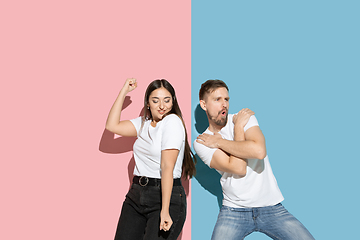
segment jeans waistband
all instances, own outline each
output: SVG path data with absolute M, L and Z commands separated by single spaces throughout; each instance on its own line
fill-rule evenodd
M 134 176 L 133 179 L 133 183 L 136 184 L 143 186 L 161 186 L 161 179 L 156 178 L 152 178 L 144 176 Z M 181 186 L 181 179 L 179 178 L 175 178 L 177 179 L 173 179 L 173 186 Z

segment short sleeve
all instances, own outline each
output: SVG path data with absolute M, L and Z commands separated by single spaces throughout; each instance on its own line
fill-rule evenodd
M 183 124 L 181 120 L 178 116 L 174 114 L 171 114 L 167 116 L 161 121 L 164 121 L 163 124 L 161 146 L 161 150 L 172 149 L 176 149 L 180 150 L 184 143 L 185 139 L 185 130 Z
M 132 119 L 130 120 L 134 126 L 137 132 L 138 135 L 141 127 L 142 121 L 142 117 L 137 117 L 139 118 Z
M 218 148 L 210 148 L 200 143 L 199 143 L 195 140 L 193 144 L 194 149 L 196 153 L 204 163 L 210 167 L 210 165 L 213 155 L 217 149 Z
M 258 122 L 255 116 L 253 114 L 249 119 L 248 123 L 246 124 L 244 128 L 244 132 L 245 132 L 250 128 L 254 126 L 259 126 Z

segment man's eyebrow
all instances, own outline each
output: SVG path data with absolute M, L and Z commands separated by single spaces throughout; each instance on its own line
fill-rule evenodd
M 213 99 L 222 98 L 222 97 L 223 96 L 214 96 Z M 230 97 L 223 97 L 224 99 L 230 99 Z

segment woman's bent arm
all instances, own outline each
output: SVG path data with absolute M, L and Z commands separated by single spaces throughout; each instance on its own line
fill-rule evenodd
M 112 132 L 122 136 L 137 136 L 137 132 L 133 124 L 129 120 L 121 121 L 120 122 L 121 113 L 123 105 L 126 95 L 137 87 L 137 84 L 136 79 L 132 78 L 128 78 L 125 83 L 123 87 L 119 93 L 109 113 L 106 124 L 106 129 Z
M 160 230 L 168 231 L 170 228 L 173 222 L 170 216 L 169 211 L 170 201 L 173 185 L 173 172 L 179 151 L 180 150 L 174 149 L 168 149 L 166 150 L 162 150 L 161 155 L 161 179 L 162 201 L 162 207 L 160 215 Z

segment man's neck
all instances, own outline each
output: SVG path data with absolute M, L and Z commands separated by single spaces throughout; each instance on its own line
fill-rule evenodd
M 210 131 L 214 133 L 216 133 L 220 131 L 224 126 L 220 126 L 216 124 L 213 123 L 212 125 L 209 120 L 209 129 L 208 127 L 209 131 Z

